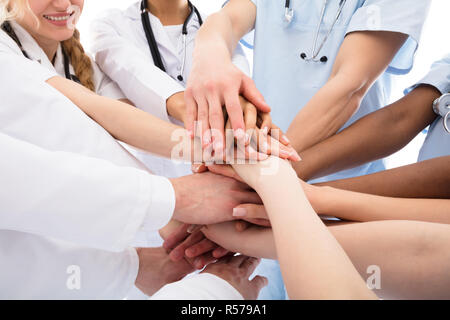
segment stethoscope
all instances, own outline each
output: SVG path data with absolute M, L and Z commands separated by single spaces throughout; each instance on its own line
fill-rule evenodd
M 435 113 L 443 118 L 443 123 L 444 127 L 448 134 L 449 132 L 450 134 L 450 128 L 448 124 L 448 122 L 450 118 L 450 93 L 448 93 L 443 95 L 439 98 L 434 101 L 433 105 L 433 109 Z
M 143 0 L 141 4 L 141 18 L 143 27 L 148 43 L 153 59 L 155 65 L 160 69 L 165 72 L 167 72 L 163 63 L 161 55 L 150 23 L 149 15 L 147 14 L 148 8 L 148 2 L 145 0 Z M 184 53 L 183 60 L 181 68 L 181 72 L 177 78 L 181 83 L 184 79 L 183 76 L 186 62 L 187 42 L 187 37 L 188 33 L 187 28 L 188 24 L 192 17 L 194 13 L 196 14 L 199 22 L 200 26 L 204 23 L 199 12 L 195 6 L 188 0 L 188 5 L 190 9 L 190 14 L 186 19 L 183 24 L 182 33 Z
M 303 60 L 310 62 L 320 62 L 325 63 L 329 60 L 327 56 L 323 56 L 319 59 L 317 58 L 323 47 L 327 41 L 337 22 L 339 18 L 346 3 L 346 0 L 340 0 L 339 7 L 333 23 L 319 47 L 317 49 L 317 44 L 320 31 L 325 15 L 326 8 L 329 0 L 324 0 L 320 18 L 317 26 L 313 43 L 310 57 L 303 51 L 300 56 Z M 292 20 L 294 16 L 294 10 L 290 6 L 291 2 L 290 0 L 286 0 L 285 5 L 285 21 L 289 24 Z
M 7 33 L 13 41 L 15 41 L 18 46 L 22 52 L 25 58 L 32 60 L 24 49 L 18 37 L 9 22 L 6 22 L 2 24 L 1 29 Z M 77 76 L 71 74 L 70 71 L 70 62 L 68 57 L 63 47 L 61 45 L 61 52 L 62 50 L 64 68 L 65 76 L 66 79 L 74 81 L 80 84 L 81 84 L 81 82 Z

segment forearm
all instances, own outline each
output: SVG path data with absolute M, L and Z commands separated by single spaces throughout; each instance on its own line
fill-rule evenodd
M 324 140 L 337 132 L 348 120 L 358 108 L 362 97 L 360 92 L 350 84 L 347 84 L 343 78 L 337 76 L 325 84 L 297 115 L 292 122 L 287 132 L 287 135 L 291 141 L 293 147 L 299 153 Z
M 232 53 L 237 45 L 239 39 L 234 36 L 231 22 L 227 14 L 221 11 L 213 14 L 205 21 L 203 26 L 199 30 L 195 42 L 195 47 L 193 56 L 194 64 L 197 59 L 201 61 L 204 54 L 209 54 L 213 49 L 220 58 L 231 62 Z
M 449 295 L 450 279 L 449 275 L 450 253 L 448 246 L 450 239 L 449 226 L 444 224 L 428 223 L 412 221 L 381 221 L 377 222 L 359 223 L 328 228 L 344 249 L 364 279 L 378 279 L 380 286 L 374 290 L 382 299 L 448 299 Z
M 384 197 L 365 194 L 325 187 L 317 189 L 318 195 L 315 199 L 320 199 L 319 206 L 315 209 L 321 214 L 332 215 L 345 220 L 364 222 L 386 220 L 411 220 L 440 223 L 450 224 L 450 200 L 436 199 L 411 199 Z
M 382 196 L 406 198 L 425 198 L 450 199 L 450 156 L 446 156 L 429 160 L 368 175 L 354 178 L 339 180 L 319 184 L 320 187 L 325 185 L 340 189 Z
M 202 59 L 203 55 L 210 59 L 210 53 L 214 52 L 215 60 L 220 60 L 224 59 L 231 62 L 232 55 L 240 39 L 253 28 L 256 18 L 256 6 L 249 0 L 230 0 L 222 10 L 209 16 L 202 27 L 199 31 L 196 38 L 194 54 L 194 64 L 197 59 Z
M 312 146 L 334 134 L 345 124 L 358 109 L 361 101 L 372 85 L 385 70 L 408 37 L 404 34 L 392 32 L 354 32 L 347 35 L 338 52 L 329 80 L 314 96 L 298 114 L 292 123 L 288 131 L 288 135 L 295 149 L 300 152 Z
M 277 253 L 290 297 L 294 299 L 309 299 L 320 298 L 325 299 L 374 298 L 367 288 L 343 250 L 321 221 L 307 200 L 299 181 L 292 169 L 287 162 L 272 157 L 267 160 L 254 165 L 235 166 L 236 171 L 257 191 L 263 201 L 271 221 Z M 274 166 L 278 169 L 275 173 L 263 175 L 261 169 L 267 165 Z M 334 271 L 325 275 L 318 270 Z
M 166 157 L 171 157 L 172 149 L 181 142 L 173 140 L 172 137 L 176 137 L 179 139 L 182 135 L 182 128 L 167 122 L 134 107 L 119 101 L 99 96 L 87 90 L 83 87 L 65 79 L 54 77 L 47 82 L 67 97 L 84 112 L 117 139 L 137 148 Z
M 370 293 L 346 254 L 315 213 L 302 191 L 299 182 L 285 181 L 265 191 L 260 191 L 271 221 L 280 265 L 286 280 L 286 285 L 291 299 L 350 299 L 373 298 L 375 297 Z M 326 276 L 318 270 L 332 271 Z M 274 193 L 274 188 L 281 191 Z M 301 244 L 301 251 L 297 248 Z M 303 270 L 299 274 L 298 270 Z
M 432 110 L 432 103 L 439 95 L 439 91 L 430 86 L 421 86 L 397 102 L 376 112 L 369 114 L 341 132 L 300 153 L 303 161 L 293 164 L 294 168 L 301 179 L 309 180 L 361 165 L 390 155 L 399 150 L 411 141 L 415 136 L 435 119 L 435 115 Z

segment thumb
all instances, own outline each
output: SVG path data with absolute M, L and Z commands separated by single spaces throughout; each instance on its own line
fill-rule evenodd
M 259 111 L 264 112 L 270 112 L 271 110 L 270 106 L 266 103 L 263 96 L 259 91 L 256 86 L 253 80 L 249 77 L 245 75 L 244 75 L 242 80 L 241 91 L 241 95 L 243 96 L 256 107 Z
M 251 287 L 256 291 L 256 297 L 258 297 L 261 290 L 268 285 L 269 282 L 267 278 L 262 276 L 256 275 L 250 282 Z
M 248 220 L 249 219 L 268 219 L 268 216 L 264 206 L 263 205 L 253 204 L 241 204 L 233 209 L 233 216 L 236 218 Z
M 193 173 L 202 173 L 208 171 L 208 169 L 205 164 L 192 164 L 191 169 Z

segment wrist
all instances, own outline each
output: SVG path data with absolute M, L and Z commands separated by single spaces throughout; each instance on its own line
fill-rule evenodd
M 177 92 L 168 98 L 166 102 L 167 113 L 171 116 L 180 121 L 184 122 L 185 113 L 185 109 L 184 92 Z
M 186 205 L 186 201 L 188 197 L 186 197 L 183 186 L 183 181 L 179 180 L 184 178 L 182 176 L 181 178 L 177 178 L 169 179 L 173 187 L 175 195 L 175 207 L 173 215 L 173 219 L 175 220 L 182 221 L 182 210 Z

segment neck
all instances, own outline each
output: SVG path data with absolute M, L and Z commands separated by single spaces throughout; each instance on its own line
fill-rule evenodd
M 52 63 L 57 52 L 58 46 L 60 42 L 52 40 L 44 39 L 39 39 L 33 36 L 33 37 L 41 48 L 42 48 L 45 53 L 50 61 Z
M 60 42 L 55 40 L 49 39 L 41 36 L 30 30 L 25 26 L 22 24 L 20 24 L 33 38 L 44 52 L 47 56 L 50 61 L 52 62 L 55 56 Z
M 189 16 L 190 12 L 187 0 L 147 0 L 149 11 L 154 15 L 159 18 L 163 25 L 174 25 L 183 24 L 187 17 Z

